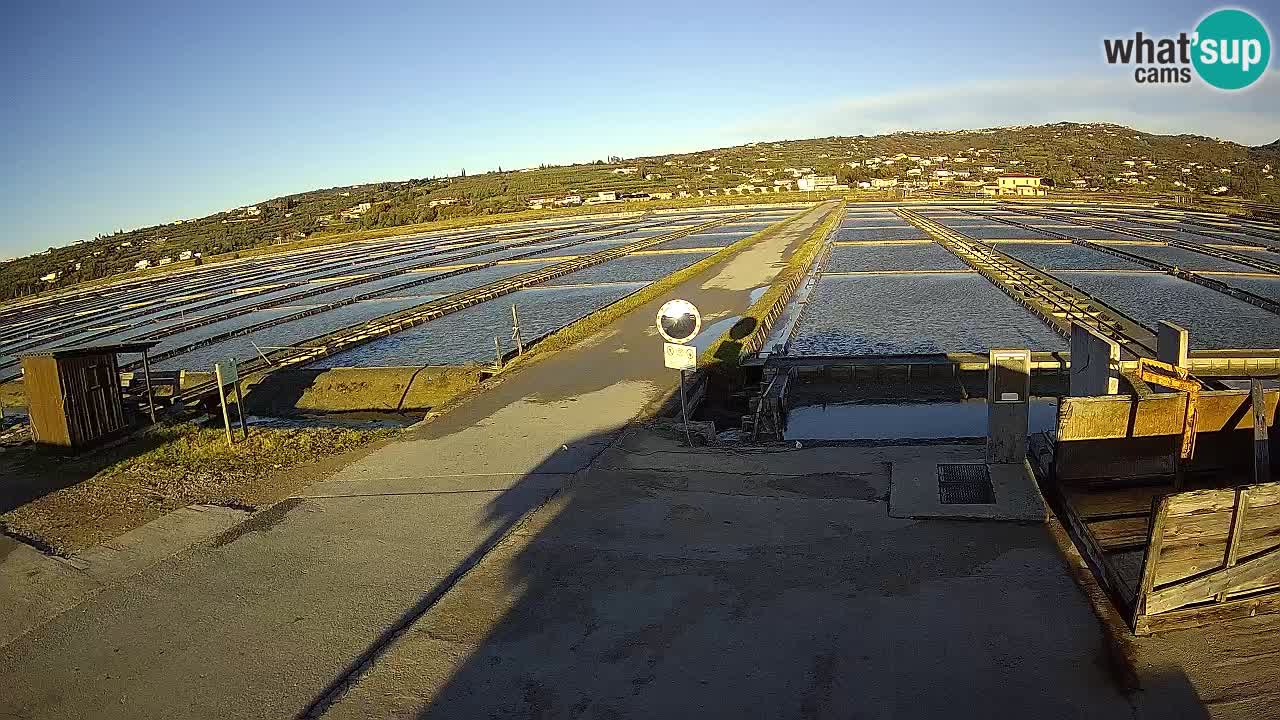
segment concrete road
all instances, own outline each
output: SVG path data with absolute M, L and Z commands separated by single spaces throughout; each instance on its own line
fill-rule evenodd
M 1145 715 L 1142 697 L 1127 698 L 1110 675 L 1103 637 L 1091 609 L 1066 572 L 1044 524 L 895 519 L 887 513 L 891 463 L 982 462 L 982 446 L 837 447 L 761 452 L 683 448 L 670 437 L 637 428 L 604 454 L 587 474 L 538 510 L 422 618 L 326 713 L 325 718 L 951 718 L 1082 718 L 1197 717 L 1195 702 Z
M 675 384 L 675 374 L 662 368 L 661 345 L 651 326 L 660 300 L 616 322 L 581 346 L 532 364 L 447 415 L 370 454 L 307 492 L 223 536 L 218 542 L 192 550 L 105 591 L 0 650 L 0 715 L 27 718 L 275 718 L 297 716 L 341 686 L 361 664 L 390 647 L 396 629 L 411 624 L 505 535 L 591 462 L 646 405 Z M 833 206 L 811 212 L 762 244 L 685 283 L 673 293 L 693 301 L 715 321 L 748 308 L 752 289 L 769 284 L 781 262 Z

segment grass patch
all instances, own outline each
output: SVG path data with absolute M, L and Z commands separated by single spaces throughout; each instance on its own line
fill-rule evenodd
M 30 447 L 5 452 L 5 462 L 22 475 L 21 487 L 6 488 L 10 493 L 20 489 L 33 498 L 0 515 L 0 525 L 7 531 L 65 555 L 117 536 L 177 508 L 196 503 L 259 507 L 289 496 L 312 478 L 300 469 L 318 459 L 331 457 L 387 436 L 391 432 L 314 427 L 290 429 L 252 428 L 249 437 L 228 448 L 223 430 L 186 424 L 158 427 L 122 445 L 70 460 L 44 448 Z M 6 506 L 12 507 L 16 498 L 6 497 Z
M 24 387 L 22 381 L 13 381 L 0 384 L 0 407 L 25 407 L 27 404 Z
M 807 273 L 824 244 L 826 238 L 841 222 L 843 213 L 838 210 L 832 212 L 791 255 L 766 292 L 744 313 L 739 321 L 723 335 L 710 345 L 700 358 L 700 366 L 714 372 L 732 371 L 738 367 L 744 345 L 770 333 L 772 322 L 778 316 L 769 317 L 776 307 L 778 312 L 789 302 L 799 284 Z
M 787 219 L 739 240 L 690 266 L 650 284 L 644 288 L 592 314 L 580 319 L 533 345 L 520 359 L 526 359 L 546 352 L 563 350 L 593 335 L 600 330 L 673 289 L 708 269 L 740 253 L 750 246 L 780 232 L 805 214 L 800 212 Z

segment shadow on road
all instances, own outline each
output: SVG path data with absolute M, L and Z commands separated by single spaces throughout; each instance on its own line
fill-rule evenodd
M 1134 706 L 1111 675 L 1098 623 L 1066 573 L 1042 525 L 899 520 L 887 517 L 891 453 L 910 449 L 828 447 L 796 452 L 682 448 L 667 430 L 627 429 L 594 463 L 555 493 L 543 474 L 566 472 L 555 455 L 489 504 L 486 540 L 359 657 L 310 710 L 328 717 L 508 718 L 677 717 L 988 717 L 1014 712 L 1036 717 L 1133 717 Z M 1159 686 L 1159 717 L 1206 717 L 1189 682 L 1164 674 Z M 523 521 L 525 511 L 545 498 L 548 502 Z M 610 431 L 578 443 L 612 439 Z M 945 451 L 980 454 L 980 447 Z

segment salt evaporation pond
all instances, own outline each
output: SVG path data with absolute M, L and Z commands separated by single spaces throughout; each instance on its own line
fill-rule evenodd
M 291 321 L 266 327 L 241 336 L 230 338 L 154 364 L 158 370 L 199 369 L 212 368 L 214 362 L 230 357 L 242 360 L 256 357 L 260 348 L 291 346 L 350 325 L 367 321 L 431 301 L 439 296 L 417 296 L 361 301 Z M 295 307 L 292 311 L 303 309 Z
M 1241 348 L 1280 348 L 1280 317 L 1268 311 L 1211 289 L 1169 275 L 1154 273 L 1093 273 L 1059 272 L 1058 276 L 1151 329 L 1156 328 L 1160 320 L 1167 320 L 1188 329 L 1191 348 L 1208 349 Z
M 892 275 L 832 276 L 822 278 L 813 292 L 791 341 L 791 355 L 888 355 L 957 352 L 984 352 L 993 347 L 1027 348 L 1037 352 L 1066 350 L 1066 341 L 977 274 L 898 274 Z
M 867 244 L 836 246 L 832 248 L 830 257 L 824 268 L 824 272 L 858 272 L 892 270 L 969 270 L 968 266 L 956 256 L 938 244 L 928 242 L 907 244 Z
M 1042 270 L 1069 269 L 1088 269 L 1145 270 L 1149 268 L 1135 262 L 1069 242 L 1035 243 L 1003 242 L 993 244 L 994 248 L 1012 257 Z
M 511 340 L 511 305 L 516 305 L 523 339 L 526 343 L 555 331 L 644 287 L 646 282 L 576 287 L 546 287 L 525 289 L 457 312 L 408 330 L 324 358 L 308 366 L 317 368 L 437 365 L 457 365 L 476 362 L 492 362 L 495 356 L 494 337 L 500 337 L 504 351 L 514 349 Z

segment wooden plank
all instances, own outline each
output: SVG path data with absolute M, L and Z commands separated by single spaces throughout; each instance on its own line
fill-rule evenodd
M 1161 548 L 1171 500 L 1171 496 L 1164 496 L 1154 501 L 1152 508 L 1152 520 L 1143 562 L 1143 567 L 1137 592 L 1134 598 L 1131 619 L 1131 627 L 1136 629 L 1143 616 L 1148 614 L 1149 600 L 1155 580 L 1156 568 L 1161 552 Z
M 1126 591 L 1131 595 L 1136 595 L 1141 581 L 1141 576 L 1145 559 L 1146 545 L 1141 548 L 1111 553 L 1107 553 L 1106 558 L 1107 563 L 1114 569 L 1116 575 L 1124 585 Z
M 1224 562 L 1224 567 L 1230 568 L 1235 566 L 1238 559 L 1241 533 L 1248 503 L 1248 488 L 1243 488 L 1236 491 L 1236 500 L 1233 510 L 1230 533 L 1227 540 Z M 1218 603 L 1226 601 L 1227 593 L 1224 589 L 1215 598 Z
M 1149 515 L 1153 499 L 1170 492 L 1171 486 L 1164 484 L 1148 484 L 1109 489 L 1092 489 L 1084 487 L 1063 487 L 1064 495 L 1078 514 L 1086 520 L 1108 516 L 1135 515 Z
M 1150 518 L 1147 514 L 1142 516 L 1126 517 L 1089 521 L 1088 526 L 1090 531 L 1102 549 L 1109 552 L 1122 549 L 1142 547 L 1147 543 L 1149 534 Z
M 1264 392 L 1261 379 L 1252 378 L 1250 386 L 1253 415 L 1254 460 L 1253 480 L 1256 484 L 1270 481 L 1271 477 L 1269 451 L 1269 439 Z
M 1276 547 L 1233 567 L 1221 568 L 1152 592 L 1145 599 L 1146 614 L 1158 614 L 1190 604 L 1207 601 L 1221 592 L 1230 592 L 1261 584 L 1272 585 L 1280 581 L 1280 547 Z
M 1185 395 L 1181 393 L 1158 393 L 1145 400 L 1121 396 L 1091 397 L 1065 397 L 1060 400 L 1058 416 L 1058 442 L 1171 435 L 1180 436 L 1185 415 Z M 1250 400 L 1250 390 L 1202 391 L 1198 401 L 1197 428 L 1201 432 L 1250 429 L 1253 425 L 1253 414 L 1242 411 Z M 1264 417 L 1268 425 L 1275 420 L 1280 390 L 1264 390 Z
M 1234 490 L 1184 492 L 1173 496 L 1173 505 L 1180 514 L 1166 530 L 1165 544 L 1157 573 L 1156 586 L 1162 586 L 1222 566 L 1231 533 L 1236 494 Z M 1280 546 L 1280 484 L 1269 483 L 1261 485 L 1246 486 L 1244 512 L 1239 527 L 1237 557 L 1249 557 Z M 1224 499 L 1231 497 L 1231 505 L 1227 507 Z

